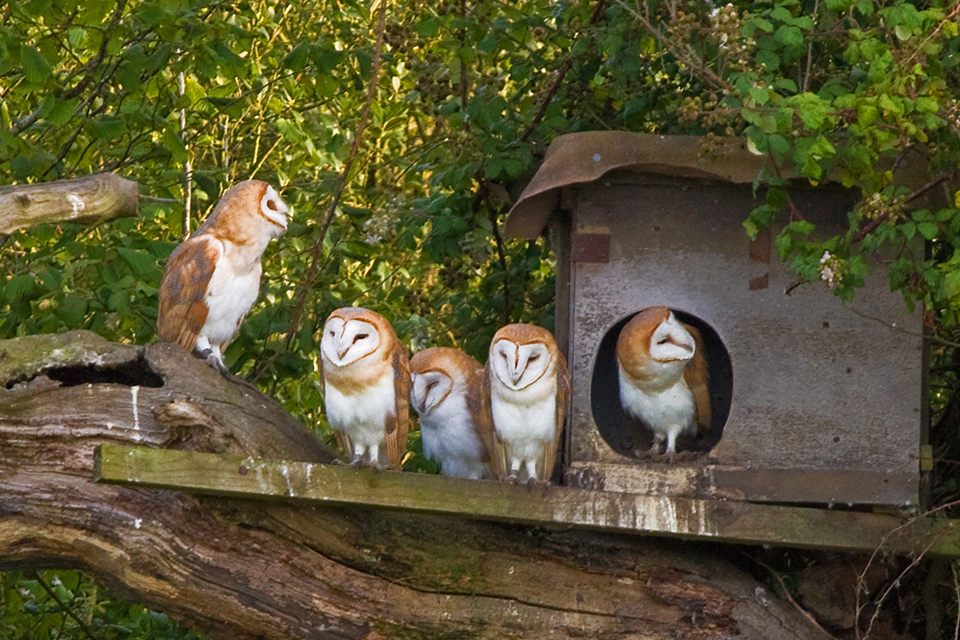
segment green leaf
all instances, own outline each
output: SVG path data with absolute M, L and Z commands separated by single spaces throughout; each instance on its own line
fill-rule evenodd
M 782 136 L 778 134 L 773 134 L 768 137 L 768 143 L 770 150 L 773 152 L 776 162 L 781 165 L 790 151 L 790 143 Z
M 879 114 L 877 107 L 871 104 L 861 104 L 858 108 L 858 124 L 862 127 L 868 127 L 875 121 Z
M 45 119 L 47 123 L 56 126 L 61 126 L 70 121 L 73 116 L 78 103 L 77 99 L 72 100 L 57 100 L 52 109 Z
M 760 29 L 766 32 L 773 32 L 773 25 L 767 20 L 760 17 L 753 17 L 751 22 L 755 27 Z
M 309 52 L 307 44 L 301 41 L 282 58 L 281 63 L 284 68 L 290 69 L 296 71 L 301 71 L 305 66 Z
M 937 113 L 939 109 L 938 101 L 934 98 L 929 96 L 920 96 L 915 102 L 916 110 L 922 113 Z
M 27 274 L 21 274 L 10 279 L 7 283 L 5 290 L 6 299 L 11 302 L 17 301 L 21 296 L 25 296 L 35 290 L 35 280 L 34 276 Z
M 775 33 L 776 40 L 787 46 L 803 45 L 804 40 L 801 30 L 797 27 L 792 25 L 781 25 Z
M 813 93 L 808 92 L 795 97 L 795 103 L 798 114 L 806 127 L 813 130 L 818 130 L 824 123 L 826 119 L 828 110 L 828 105 L 820 97 Z
M 24 75 L 29 82 L 33 84 L 43 84 L 51 77 L 52 71 L 52 67 L 38 49 L 25 44 L 20 46 L 20 57 Z
M 785 23 L 792 23 L 793 19 L 794 19 L 792 13 L 782 4 L 778 4 L 771 10 L 770 15 L 771 18 Z
M 936 223 L 932 222 L 922 222 L 917 225 L 919 231 L 927 240 L 933 240 L 938 234 L 939 229 Z
M 774 87 L 785 91 L 791 93 L 795 93 L 799 90 L 796 84 L 791 78 L 779 78 L 774 83 Z
M 826 0 L 827 7 L 832 11 L 842 13 L 847 11 L 855 4 L 857 0 Z
M 163 142 L 164 146 L 170 153 L 173 160 L 179 163 L 185 162 L 189 156 L 185 145 L 179 133 L 171 125 L 164 129 L 163 138 Z
M 118 254 L 130 267 L 133 272 L 138 276 L 144 276 L 158 270 L 157 260 L 149 253 L 142 251 L 130 249 L 123 247 L 117 247 Z

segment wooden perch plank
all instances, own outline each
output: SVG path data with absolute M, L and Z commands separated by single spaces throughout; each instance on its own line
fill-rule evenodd
M 729 542 L 866 551 L 881 547 L 892 553 L 927 552 L 944 555 L 960 555 L 960 521 L 916 518 L 906 527 L 903 519 L 892 515 L 737 502 L 649 496 L 551 486 L 520 486 L 490 481 L 476 481 L 425 474 L 355 470 L 349 467 L 133 447 L 107 445 L 96 448 L 94 478 L 98 482 L 241 497 L 277 498 L 447 514 L 529 524 L 550 523 L 610 531 L 644 533 Z
M 123 178 L 115 174 L 106 173 L 86 176 L 80 178 L 43 183 L 0 187 L 0 235 L 6 235 L 24 227 L 31 227 L 42 223 L 61 222 L 78 222 L 93 224 L 120 217 L 131 217 L 137 215 L 139 202 L 139 188 L 137 183 Z

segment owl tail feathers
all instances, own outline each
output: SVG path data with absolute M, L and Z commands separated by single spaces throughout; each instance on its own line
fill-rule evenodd
M 539 480 L 540 482 L 549 484 L 551 480 L 555 463 L 558 444 L 555 440 L 544 443 L 542 462 L 543 460 L 543 466 Z
M 684 326 L 695 340 L 695 351 L 694 356 L 688 364 L 684 372 L 684 379 L 694 398 L 695 412 L 694 419 L 697 435 L 703 436 L 710 430 L 712 422 L 711 400 L 709 388 L 709 375 L 704 343 L 701 333 L 694 326 L 684 324 Z
M 352 442 L 349 436 L 345 433 L 336 429 L 334 432 L 339 446 L 349 461 L 353 461 L 354 455 L 354 450 Z

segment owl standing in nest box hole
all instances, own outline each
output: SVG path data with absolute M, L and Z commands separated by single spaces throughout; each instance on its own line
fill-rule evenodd
M 342 449 L 352 456 L 351 466 L 369 465 L 379 469 L 399 466 L 406 449 L 406 439 L 408 430 L 410 373 L 406 352 L 388 321 L 373 311 L 356 307 L 346 307 L 334 311 L 326 320 L 321 341 L 321 356 L 326 415 Z
M 410 361 L 411 379 L 411 403 L 419 417 L 424 456 L 439 463 L 443 474 L 463 478 L 478 479 L 492 477 L 487 465 L 489 456 L 482 436 L 490 430 L 488 413 L 484 411 L 483 394 L 483 368 L 478 361 L 458 348 L 434 347 L 417 352 Z
M 702 433 L 710 427 L 711 415 L 707 367 L 702 340 L 697 330 L 676 320 L 674 314 L 667 307 L 652 307 L 640 312 L 628 322 L 619 335 L 616 350 L 619 373 L 621 405 L 628 414 L 642 421 L 653 431 L 654 437 L 650 454 L 658 455 L 665 440 L 670 463 L 675 459 L 677 436 Z
M 570 390 L 570 378 L 565 359 L 550 332 L 540 327 L 526 324 L 510 324 L 500 329 L 492 340 L 485 370 L 484 385 L 493 427 L 488 434 L 492 470 L 501 480 L 516 481 L 521 473 L 530 482 L 549 482 L 565 418 Z
M 160 340 L 178 344 L 190 351 L 195 351 L 220 373 L 226 373 L 222 352 L 235 335 L 244 317 L 257 298 L 262 269 L 260 261 L 268 242 L 286 232 L 288 208 L 270 184 L 257 180 L 247 180 L 236 185 L 226 192 L 207 219 L 194 234 L 175 249 L 168 260 L 159 293 L 158 332 Z

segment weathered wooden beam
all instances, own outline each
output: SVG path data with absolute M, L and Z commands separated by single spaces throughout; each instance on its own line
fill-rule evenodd
M 458 515 L 466 517 L 539 525 L 552 524 L 611 531 L 652 534 L 727 542 L 864 551 L 879 549 L 896 554 L 927 553 L 960 557 L 960 521 L 923 517 L 906 520 L 895 515 L 737 502 L 639 495 L 553 486 L 520 486 L 490 481 L 475 481 L 426 474 L 356 470 L 342 466 L 121 446 L 103 445 L 96 449 L 94 477 L 97 482 L 240 497 L 275 498 Z
M 131 217 L 137 215 L 139 203 L 139 187 L 137 183 L 114 174 L 105 173 L 52 182 L 0 187 L 0 235 L 7 235 L 20 228 L 53 222 L 78 222 L 93 224 L 120 217 Z

